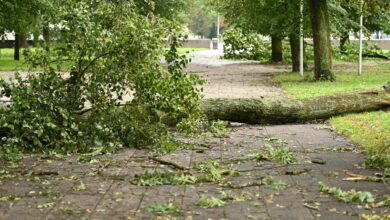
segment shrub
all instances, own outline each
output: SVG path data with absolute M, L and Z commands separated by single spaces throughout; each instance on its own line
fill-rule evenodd
M 242 29 L 236 28 L 227 31 L 223 34 L 224 44 L 225 42 L 224 49 L 224 58 L 229 59 L 236 59 L 259 60 L 269 60 L 271 57 L 271 47 L 269 42 L 262 39 L 260 35 L 253 32 L 247 31 L 244 32 Z
M 248 31 L 244 31 L 240 28 L 237 28 L 226 31 L 223 35 L 224 43 L 224 59 L 241 59 L 250 60 L 267 61 L 271 60 L 271 43 L 269 40 L 265 40 L 258 34 L 254 32 Z M 290 64 L 292 60 L 291 49 L 289 41 L 285 40 L 283 43 L 283 61 Z M 305 60 L 313 60 L 314 55 L 313 48 L 311 45 L 306 44 L 305 49 Z
M 334 55 L 335 59 L 349 62 L 356 61 L 358 60 L 359 50 L 359 45 L 355 43 L 348 43 L 344 45 L 344 49 L 342 50 L 341 51 L 339 47 L 336 47 L 332 50 L 334 50 Z M 374 45 L 368 45 L 368 43 L 367 42 L 363 42 L 363 54 L 376 55 L 378 55 L 390 57 L 390 53 L 388 51 L 387 53 L 380 49 L 378 46 Z

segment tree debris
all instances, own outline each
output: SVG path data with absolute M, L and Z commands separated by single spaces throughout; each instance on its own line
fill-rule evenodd
M 347 171 L 343 172 L 348 176 L 347 178 L 343 178 L 344 181 L 362 181 L 379 182 L 383 182 L 383 178 L 379 178 L 375 176 L 366 176 L 352 173 L 352 172 Z
M 305 203 L 302 205 L 310 209 L 314 210 L 319 211 L 319 207 L 318 206 L 314 206 L 307 204 L 309 203 Z
M 310 172 L 311 170 L 312 169 L 305 168 L 304 169 L 290 170 L 285 170 L 284 173 L 286 175 L 299 175 Z

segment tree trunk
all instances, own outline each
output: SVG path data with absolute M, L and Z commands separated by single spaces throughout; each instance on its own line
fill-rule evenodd
M 345 52 L 345 45 L 348 41 L 349 43 L 349 36 L 348 32 L 344 32 L 340 37 L 339 48 L 341 52 Z
M 283 53 L 282 42 L 282 38 L 280 37 L 274 37 L 274 35 L 271 39 L 272 47 L 272 62 L 282 62 L 283 60 Z
M 49 24 L 45 22 L 45 24 L 43 26 L 42 33 L 46 48 L 47 51 L 49 49 L 50 39 L 50 31 Z
M 33 34 L 33 45 L 34 47 L 38 47 L 39 43 L 39 35 L 40 35 L 39 31 L 34 31 Z
M 20 59 L 20 51 L 21 37 L 19 33 L 15 33 L 15 38 L 14 53 L 14 60 L 15 60 L 19 61 Z
M 311 13 L 311 19 L 313 34 L 314 50 L 315 72 L 315 76 L 316 80 L 328 80 L 332 81 L 336 79 L 332 71 L 332 56 L 331 43 L 330 32 L 329 13 L 328 9 L 327 0 L 309 0 L 310 9 Z
M 295 72 L 299 72 L 300 68 L 300 41 L 299 36 L 293 34 L 289 36 L 290 45 L 291 49 L 292 65 L 292 71 Z
M 280 124 L 300 122 L 305 122 L 318 119 L 327 119 L 331 117 L 348 113 L 355 113 L 382 109 L 390 107 L 389 93 L 382 92 L 353 93 L 315 98 L 301 101 L 289 99 L 281 100 L 253 99 L 208 99 L 203 101 L 201 106 L 203 111 L 210 120 L 222 120 L 252 124 Z

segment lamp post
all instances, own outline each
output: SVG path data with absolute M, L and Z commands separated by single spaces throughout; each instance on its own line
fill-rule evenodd
M 362 60 L 363 42 L 363 14 L 364 0 L 361 0 L 360 4 L 360 23 L 359 40 L 359 58 L 358 71 L 358 75 L 362 75 Z
M 304 5 L 303 4 L 303 0 L 301 0 L 300 7 L 300 74 L 303 78 L 304 72 L 304 60 L 303 62 L 304 56 L 304 44 L 303 27 L 303 9 Z
M 220 16 L 218 11 L 217 16 L 217 33 L 218 43 L 220 39 Z

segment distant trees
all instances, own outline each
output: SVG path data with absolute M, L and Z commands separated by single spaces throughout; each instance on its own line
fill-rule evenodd
M 15 36 L 14 55 L 15 60 L 20 60 L 20 49 L 21 45 L 27 40 L 28 34 L 33 33 L 37 37 L 42 33 L 46 33 L 42 35 L 44 35 L 46 40 L 48 35 L 48 19 L 52 14 L 53 4 L 58 0 L 36 0 L 32 1 L 22 0 L 3 0 L 0 6 L 0 36 L 7 32 L 13 32 Z
M 188 10 L 186 21 L 188 25 L 189 30 L 194 34 L 202 37 L 212 38 L 217 36 L 217 13 L 211 5 L 209 0 L 188 0 L 187 10 Z
M 220 9 L 223 13 L 228 23 L 248 30 L 253 30 L 260 34 L 271 37 L 272 46 L 272 61 L 278 62 L 283 60 L 283 40 L 285 37 L 289 37 L 292 50 L 291 52 L 293 60 L 293 70 L 298 71 L 299 56 L 295 56 L 299 53 L 299 42 L 300 12 L 300 1 L 298 0 L 283 1 L 265 0 L 222 0 Z M 306 35 L 310 30 L 308 23 L 309 23 L 309 17 L 305 16 L 304 22 L 306 27 L 305 31 Z M 309 12 L 305 11 L 306 16 Z
M 340 49 L 342 52 L 345 51 L 345 44 L 348 42 L 350 33 L 358 34 L 360 28 L 359 25 L 359 17 L 361 13 L 361 4 L 360 0 L 332 0 L 329 4 L 331 26 L 333 35 L 339 38 L 340 42 Z M 390 33 L 390 2 L 385 0 L 365 0 L 363 8 L 364 18 L 364 31 L 368 36 L 375 31 L 379 31 L 380 30 L 385 32 Z
M 43 15 L 46 9 L 50 3 L 50 1 L 42 0 L 27 1 L 25 0 L 3 0 L 0 6 L 0 36 L 6 32 L 14 32 L 15 37 L 14 54 L 14 59 L 19 61 L 20 57 L 20 47 L 22 43 L 26 40 L 28 34 L 36 30 L 41 27 Z

